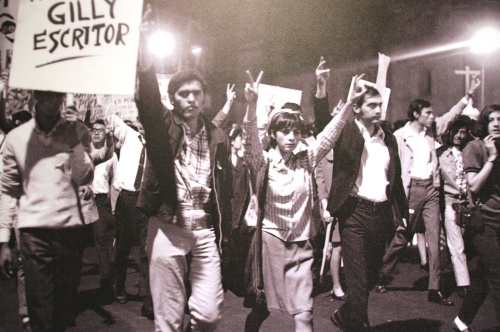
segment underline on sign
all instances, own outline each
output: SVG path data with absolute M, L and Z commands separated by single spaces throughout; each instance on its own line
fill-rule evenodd
M 73 60 L 81 58 L 92 57 L 96 56 L 94 55 L 86 55 L 84 56 L 77 56 L 65 58 L 60 59 L 49 62 L 42 64 L 36 66 L 35 68 L 38 68 L 56 63 Z

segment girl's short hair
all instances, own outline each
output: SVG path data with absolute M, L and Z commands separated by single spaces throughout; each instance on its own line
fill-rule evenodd
M 270 121 L 268 129 L 268 134 L 271 139 L 271 146 L 274 147 L 276 146 L 276 141 L 270 136 L 278 131 L 297 129 L 301 131 L 301 133 L 305 133 L 305 124 L 304 120 L 302 116 L 299 112 L 291 111 L 287 109 L 283 109 L 274 114 Z

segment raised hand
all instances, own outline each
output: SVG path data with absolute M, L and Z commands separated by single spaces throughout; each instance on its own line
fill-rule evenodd
M 234 84 L 231 86 L 228 82 L 227 87 L 226 93 L 227 99 L 227 101 L 233 102 L 236 97 L 236 92 L 234 90 L 235 84 Z
M 487 135 L 483 140 L 488 151 L 489 160 L 494 161 L 497 159 L 498 155 L 498 153 L 495 142 L 495 136 L 491 135 Z
M 358 75 L 354 76 L 354 86 L 348 98 L 348 102 L 355 104 L 360 97 L 365 93 L 366 89 L 365 85 L 360 83 L 360 81 L 364 75 L 365 74 L 360 74 L 362 75 Z
M 321 56 L 319 64 L 315 71 L 318 84 L 320 85 L 324 85 L 328 79 L 330 75 L 330 69 L 325 69 L 324 66 L 326 62 L 323 56 Z
M 343 102 L 341 98 L 338 103 L 333 109 L 331 114 L 332 116 L 336 116 L 338 114 L 345 104 Z
M 473 95 L 476 89 L 480 86 L 481 82 L 481 81 L 478 74 L 477 74 L 475 75 L 474 75 L 470 84 L 469 88 L 466 94 Z
M 248 103 L 251 103 L 256 104 L 258 97 L 258 88 L 262 79 L 263 73 L 261 70 L 256 80 L 254 80 L 252 74 L 247 70 L 246 72 L 249 78 L 250 83 L 246 83 L 245 90 L 245 97 Z

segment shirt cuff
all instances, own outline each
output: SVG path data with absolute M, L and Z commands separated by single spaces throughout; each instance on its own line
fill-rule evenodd
M 9 242 L 10 238 L 11 230 L 7 228 L 0 228 L 0 243 L 4 243 Z

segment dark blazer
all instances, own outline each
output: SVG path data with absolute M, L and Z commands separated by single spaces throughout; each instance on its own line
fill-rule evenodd
M 358 127 L 354 121 L 350 121 L 345 126 L 334 148 L 334 159 L 332 183 L 328 200 L 328 209 L 334 216 L 344 204 L 351 192 L 358 176 L 362 154 L 364 146 L 364 139 Z M 391 203 L 393 215 L 392 217 L 395 227 L 402 225 L 402 218 L 408 219 L 408 204 L 404 190 L 401 177 L 401 165 L 398 154 L 398 149 L 395 137 L 387 130 L 383 128 L 385 136 L 384 142 L 388 148 L 390 158 L 388 174 L 388 179 L 389 183 L 386 189 L 386 193 L 389 201 Z
M 156 76 L 152 70 L 147 72 L 138 73 L 139 83 L 136 99 L 140 120 L 144 127 L 148 160 L 137 204 L 148 215 L 154 215 L 158 213 L 161 205 L 166 208 L 167 215 L 174 216 L 177 203 L 174 161 L 180 150 L 184 141 L 184 131 L 182 125 L 162 103 Z M 208 210 L 210 214 L 219 240 L 230 226 L 232 188 L 231 175 L 232 171 L 228 156 L 229 146 L 228 138 L 222 130 L 216 127 L 203 114 L 199 118 L 204 124 L 208 133 L 211 174 L 212 178 L 211 185 L 212 190 L 210 202 L 212 203 Z

